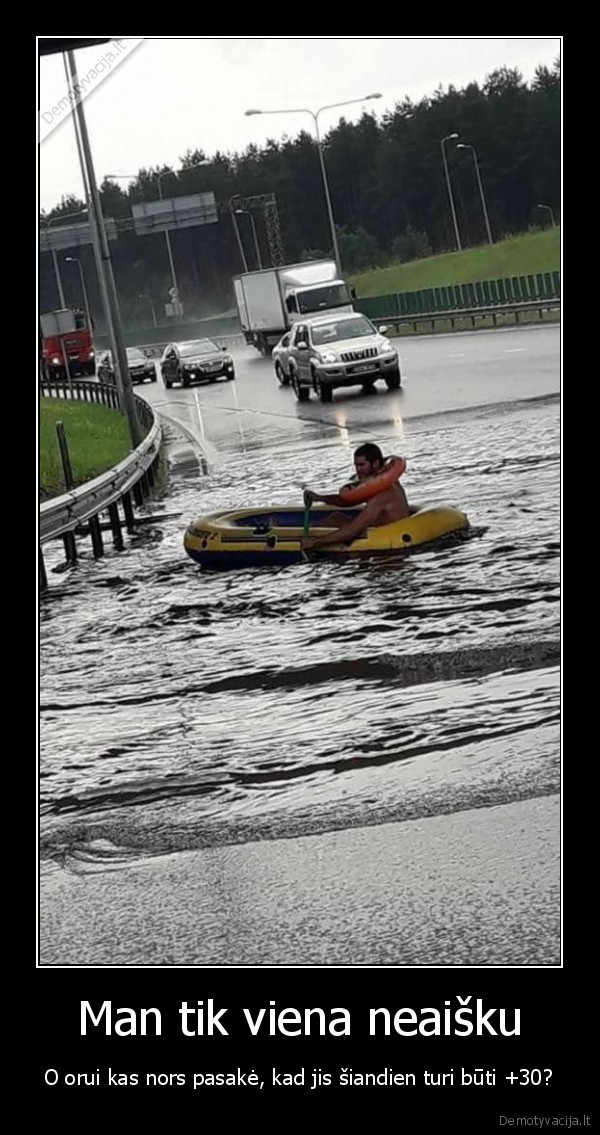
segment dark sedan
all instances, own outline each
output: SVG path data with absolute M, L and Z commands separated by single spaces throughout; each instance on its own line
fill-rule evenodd
M 127 348 L 126 353 L 130 378 L 132 383 L 142 383 L 146 381 L 156 382 L 157 378 L 155 365 L 153 361 L 148 359 L 139 348 Z M 114 368 L 110 351 L 105 351 L 100 358 L 97 367 L 97 373 L 99 380 L 111 383 L 115 382 Z
M 209 339 L 168 344 L 161 359 L 161 371 L 165 387 L 170 389 L 176 381 L 187 388 L 193 381 L 207 381 L 212 382 L 221 377 L 227 380 L 233 380 L 235 376 L 233 359 L 224 346 L 219 346 Z

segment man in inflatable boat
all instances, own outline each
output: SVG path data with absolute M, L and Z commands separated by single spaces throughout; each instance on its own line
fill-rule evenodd
M 407 465 L 404 459 L 398 457 L 385 460 L 380 448 L 371 442 L 358 447 L 353 455 L 357 479 L 342 488 L 338 494 L 325 494 L 305 489 L 304 498 L 307 509 L 313 502 L 320 502 L 341 508 L 366 502 L 358 513 L 335 512 L 320 522 L 319 527 L 335 528 L 335 531 L 316 537 L 308 536 L 301 542 L 305 550 L 352 541 L 366 529 L 391 523 L 409 516 L 410 510 L 405 493 L 398 480 Z

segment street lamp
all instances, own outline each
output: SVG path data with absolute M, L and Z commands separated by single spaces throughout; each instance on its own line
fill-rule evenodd
M 191 165 L 181 167 L 177 170 L 165 170 L 154 175 L 157 178 L 159 199 L 163 200 L 161 181 L 163 177 L 180 172 L 214 164 L 208 159 L 204 159 Z M 172 280 L 172 285 L 175 292 L 176 303 L 178 302 L 179 290 L 176 275 L 171 245 L 169 230 L 165 228 L 165 236 Z M 134 179 L 138 177 L 138 174 L 107 174 L 106 177 L 110 179 Z
M 312 116 L 315 126 L 315 131 L 328 216 L 335 259 L 338 272 L 341 276 L 341 263 L 331 201 L 323 154 L 323 147 L 319 131 L 318 118 L 323 111 L 383 97 L 378 93 L 373 93 L 361 98 L 349 100 L 324 106 L 315 111 L 305 108 L 296 108 L 268 110 L 250 109 L 245 111 L 246 116 L 262 114 L 279 114 L 306 113 Z
M 234 207 L 234 202 L 240 199 L 240 194 L 234 194 L 229 200 L 229 208 L 241 258 L 243 266 L 244 273 L 248 273 L 249 269 L 240 235 L 239 228 L 236 218 L 237 208 Z
M 244 214 L 249 215 L 253 231 L 257 262 L 259 270 L 263 268 L 262 264 L 255 223 L 253 215 L 251 211 L 238 208 L 234 212 L 239 215 Z
M 486 205 L 482 184 L 476 152 L 473 146 L 469 144 L 457 143 L 457 149 L 463 148 L 471 150 L 473 157 L 477 178 L 481 203 L 484 217 L 487 235 L 489 243 L 493 245 L 493 242 Z
M 537 204 L 536 207 L 547 210 L 550 214 L 551 221 L 552 227 L 556 227 L 555 222 L 553 210 L 550 206 L 543 204 Z
M 153 324 L 156 329 L 157 323 L 154 306 L 150 297 L 144 294 L 139 294 L 137 298 L 145 302 L 149 305 L 152 315 L 153 320 Z
M 59 297 L 60 307 L 66 309 L 66 303 L 61 279 L 56 251 L 51 245 L 50 247 Z M 55 217 L 48 219 L 41 217 L 40 221 L 48 227 L 60 220 L 67 220 L 71 218 L 86 215 L 88 212 L 87 208 L 68 214 L 61 214 Z
M 459 137 L 458 133 L 452 133 L 441 139 L 441 148 L 445 173 L 447 188 L 453 221 L 457 250 L 461 251 L 462 247 L 455 208 L 446 156 L 445 147 L 445 142 Z
M 86 313 L 87 323 L 88 328 L 91 330 L 92 326 L 91 315 L 84 275 L 80 259 L 75 257 L 65 257 L 65 262 L 75 262 L 78 266 Z

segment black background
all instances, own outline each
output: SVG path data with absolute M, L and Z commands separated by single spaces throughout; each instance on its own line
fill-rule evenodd
M 467 1131 L 509 1130 L 499 1117 L 562 1117 L 562 1130 L 571 1129 L 567 1117 L 589 1115 L 593 1131 L 591 1040 L 586 1034 L 592 987 L 584 967 L 542 970 L 307 968 L 37 970 L 39 1025 L 35 1079 L 46 1118 L 74 1116 L 84 1110 L 94 1117 L 132 1111 L 148 1119 L 188 1112 L 204 1122 L 213 1111 L 257 1122 L 282 1113 L 290 1123 L 301 1114 L 314 1115 L 316 1121 L 333 1110 L 351 1121 L 363 1112 L 376 1118 L 376 1107 L 409 1131 L 443 1130 L 452 1123 Z M 454 1010 L 467 995 L 482 998 L 486 1008 L 521 1009 L 521 1036 L 423 1037 L 369 1036 L 369 1009 L 386 1006 L 392 1015 L 401 1007 L 443 1009 L 447 999 Z M 270 1035 L 264 1028 L 253 1038 L 241 1010 L 245 1007 L 255 1013 L 274 999 L 277 1008 L 347 1007 L 351 1016 L 350 1037 Z M 80 1000 L 88 1000 L 96 1012 L 106 999 L 112 1002 L 114 1016 L 119 1007 L 161 1009 L 162 1036 L 107 1037 L 103 1028 L 92 1028 L 80 1036 Z M 183 1037 L 178 1012 L 182 1000 L 193 1006 L 212 997 L 216 1009 L 229 1009 L 222 1020 L 230 1036 Z M 340 1068 L 379 1073 L 386 1068 L 416 1074 L 416 1086 L 340 1087 L 337 1083 Z M 235 1072 L 239 1066 L 246 1073 L 255 1070 L 265 1087 L 205 1087 L 192 1091 L 193 1072 Z M 496 1086 L 461 1087 L 461 1069 L 496 1069 Z M 541 1086 L 511 1085 L 504 1077 L 523 1068 L 542 1070 Z M 186 1086 L 146 1086 L 147 1072 L 186 1074 Z M 101 1086 L 67 1086 L 61 1081 L 65 1073 L 100 1073 Z M 271 1070 L 294 1074 L 305 1068 L 305 1086 L 273 1086 Z M 454 1087 L 423 1086 L 423 1071 L 454 1072 Z M 138 1073 L 138 1086 L 107 1086 L 109 1066 L 113 1073 Z M 332 1086 L 310 1090 L 314 1068 L 332 1074 Z M 52 1067 L 60 1076 L 57 1086 L 46 1086 L 43 1076 Z

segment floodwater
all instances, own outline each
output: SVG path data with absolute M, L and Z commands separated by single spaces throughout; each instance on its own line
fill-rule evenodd
M 557 394 L 416 416 L 399 426 L 391 417 L 369 435 L 367 422 L 353 430 L 336 427 L 337 397 L 329 425 L 300 429 L 291 392 L 280 390 L 292 426 L 259 418 L 229 437 L 205 476 L 193 463 L 173 466 L 166 497 L 151 508 L 166 515 L 139 529 L 124 553 L 82 557 L 76 571 L 54 576 L 40 605 L 40 776 L 42 891 L 49 905 L 42 928 L 42 958 L 49 964 L 551 964 L 558 960 L 558 848 L 556 799 L 560 773 L 559 714 L 559 407 Z M 299 501 L 303 485 L 334 486 L 348 478 L 353 448 L 368 437 L 409 460 L 404 482 L 410 502 L 454 504 L 467 512 L 474 530 L 470 539 L 396 560 L 338 564 L 309 562 L 290 568 L 204 573 L 184 554 L 181 538 L 191 517 L 220 508 Z M 166 944 L 88 938 L 81 928 L 91 901 L 104 905 L 108 877 L 123 888 L 149 870 L 161 873 L 163 898 L 174 893 L 174 858 L 186 879 L 192 873 L 187 853 L 203 849 L 203 876 L 204 946 L 187 925 Z M 456 917 L 466 926 L 458 954 L 448 950 L 448 935 L 412 933 L 408 953 L 377 931 L 367 897 L 378 885 L 363 874 L 373 851 L 360 850 L 369 830 L 389 848 L 376 854 L 383 889 L 377 911 L 391 909 L 399 845 L 409 839 L 414 880 L 410 905 L 421 928 L 435 905 L 431 890 L 449 886 L 449 863 L 456 862 Z M 525 843 L 536 866 L 536 905 L 527 904 L 526 854 L 516 874 L 522 932 L 509 952 L 481 929 L 485 922 L 466 882 L 473 862 L 485 865 L 488 895 L 515 875 L 516 849 Z M 261 950 L 248 932 L 231 930 L 250 896 L 273 888 L 285 905 L 307 898 L 314 856 L 331 874 L 310 898 L 316 932 L 278 932 L 273 910 L 261 920 Z M 340 936 L 327 951 L 326 917 L 314 915 L 326 893 L 328 910 L 344 897 L 346 918 L 353 905 L 348 891 L 359 898 L 361 934 Z M 226 945 L 207 888 L 207 877 L 245 877 L 250 890 L 228 909 Z M 303 886 L 294 873 L 267 877 L 259 858 L 272 847 L 306 866 Z M 68 944 L 52 911 L 70 887 Z M 184 393 L 204 408 L 225 395 L 221 387 Z M 500 817 L 510 818 L 511 863 Z

